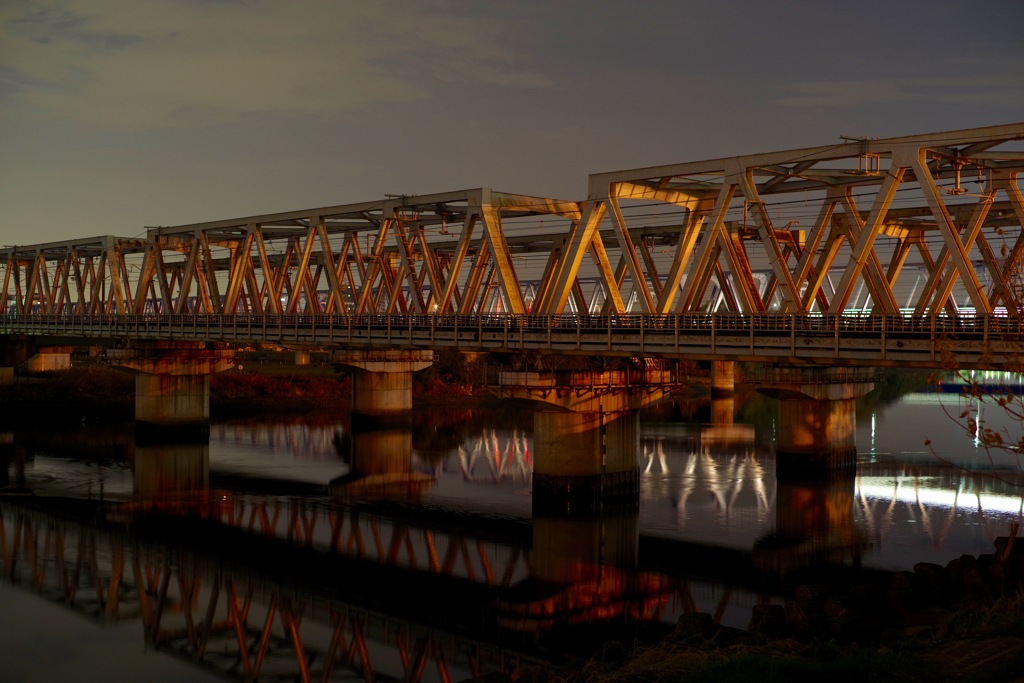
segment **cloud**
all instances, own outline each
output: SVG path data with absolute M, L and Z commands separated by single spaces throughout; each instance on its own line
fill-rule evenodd
M 1024 97 L 1018 83 L 1020 70 L 1011 70 L 1004 75 L 990 69 L 975 75 L 915 78 L 889 78 L 854 80 L 808 81 L 790 84 L 784 88 L 792 94 L 776 99 L 776 103 L 785 106 L 842 108 L 892 103 L 968 103 L 975 101 L 988 104 L 1019 105 L 1024 104 Z
M 0 102 L 40 115 L 63 116 L 104 126 L 141 129 L 235 121 L 243 117 L 269 115 L 324 115 L 364 107 L 400 105 L 432 97 L 441 88 L 463 85 L 491 85 L 507 88 L 545 88 L 550 82 L 513 45 L 515 24 L 483 13 L 482 6 L 465 2 L 404 3 L 399 0 L 358 1 L 306 0 L 301 3 L 254 0 L 20 0 L 0 4 Z

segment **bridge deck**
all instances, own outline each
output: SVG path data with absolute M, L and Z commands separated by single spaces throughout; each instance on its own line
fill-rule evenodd
M 457 349 L 465 351 L 514 352 L 528 349 L 561 354 L 654 357 L 670 359 L 728 359 L 761 362 L 841 365 L 1013 369 L 1019 365 L 1024 337 L 1024 325 L 1018 317 L 980 316 L 950 318 L 890 316 L 718 315 L 533 316 L 321 315 L 59 315 L 5 316 L 0 319 L 0 334 L 28 335 L 55 343 L 86 340 L 197 341 L 231 344 L 265 343 L 332 349 Z

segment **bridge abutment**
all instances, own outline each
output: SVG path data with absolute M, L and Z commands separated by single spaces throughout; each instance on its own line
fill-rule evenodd
M 779 401 L 776 440 L 777 471 L 780 478 L 795 478 L 840 475 L 854 472 L 856 463 L 856 399 L 874 389 L 875 371 L 869 368 L 808 368 L 774 367 L 760 370 L 757 377 L 758 391 Z

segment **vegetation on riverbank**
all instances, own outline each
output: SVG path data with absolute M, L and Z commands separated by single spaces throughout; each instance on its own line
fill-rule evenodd
M 212 416 L 241 415 L 271 410 L 277 413 L 344 412 L 351 405 L 351 376 L 341 366 L 319 363 L 302 366 L 259 358 L 245 360 L 239 367 L 212 375 L 210 379 L 210 403 Z M 29 419 L 45 408 L 46 419 L 74 421 L 109 418 L 128 419 L 134 413 L 135 379 L 133 374 L 97 362 L 84 362 L 69 369 L 49 372 L 36 376 L 18 376 L 13 384 L 0 385 L 0 405 L 9 419 Z M 439 402 L 486 400 L 490 396 L 482 387 L 484 377 L 482 366 L 455 354 L 441 354 L 434 367 L 414 375 L 413 392 L 419 402 L 429 405 Z
M 953 609 L 942 607 L 942 595 L 935 604 L 921 605 L 914 617 L 901 625 L 865 631 L 857 639 L 829 635 L 832 629 L 823 627 L 801 637 L 772 637 L 763 633 L 718 626 L 708 614 L 684 614 L 673 632 L 652 647 L 642 647 L 630 652 L 620 643 L 605 643 L 597 657 L 572 672 L 532 671 L 525 678 L 536 683 L 674 683 L 805 683 L 854 683 L 899 681 L 927 683 L 998 683 L 1021 680 L 1024 675 L 1024 552 L 1017 551 L 1013 556 L 989 564 L 1006 583 L 1000 590 L 990 585 L 977 585 L 965 592 L 949 582 L 950 575 L 963 572 L 964 565 L 975 566 L 967 557 L 954 560 L 945 571 L 936 573 L 934 565 L 921 570 L 920 586 L 926 592 L 935 588 L 934 578 L 944 574 L 940 583 L 950 591 L 944 597 L 959 597 Z

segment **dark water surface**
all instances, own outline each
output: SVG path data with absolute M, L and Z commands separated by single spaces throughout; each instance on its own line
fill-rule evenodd
M 988 552 L 1024 511 L 1020 468 L 1014 458 L 984 450 L 956 421 L 967 398 L 913 392 L 888 405 L 866 400 L 858 411 L 856 476 L 824 483 L 776 481 L 772 442 L 774 406 L 765 398 L 739 402 L 734 427 L 710 426 L 708 405 L 694 402 L 660 405 L 642 415 L 638 459 L 641 470 L 640 509 L 613 509 L 599 515 L 532 514 L 532 418 L 526 410 L 419 411 L 412 430 L 353 431 L 347 418 L 236 421 L 212 424 L 209 444 L 136 444 L 130 426 L 49 430 L 9 427 L 2 435 L 7 472 L 0 504 L 4 580 L 0 582 L 0 681 L 187 681 L 243 679 L 246 668 L 260 667 L 261 678 L 320 679 L 326 661 L 333 680 L 363 680 L 366 661 L 378 680 L 461 680 L 484 671 L 509 670 L 543 660 L 572 664 L 606 640 L 626 642 L 655 636 L 686 611 L 707 611 L 723 624 L 745 628 L 757 603 L 785 601 L 793 587 L 786 577 L 817 567 L 891 571 Z M 1000 411 L 986 408 L 989 427 L 1016 427 Z

